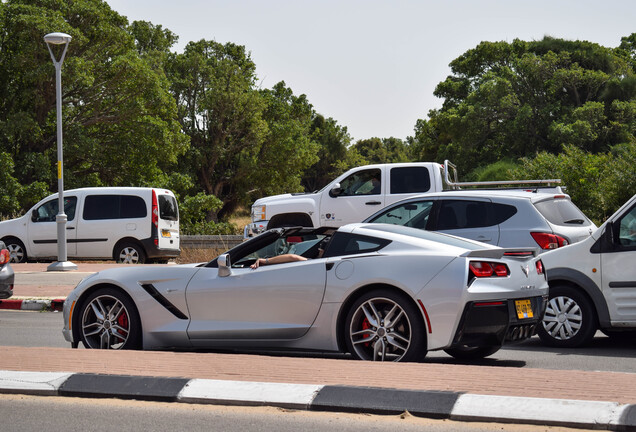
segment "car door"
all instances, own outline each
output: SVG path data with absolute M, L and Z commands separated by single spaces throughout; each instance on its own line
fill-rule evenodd
M 320 223 L 324 226 L 339 226 L 351 223 L 360 222 L 378 210 L 384 207 L 385 201 L 384 197 L 386 184 L 382 168 L 371 168 L 356 171 L 345 178 L 340 182 L 340 193 L 335 195 L 329 190 L 323 192 L 320 205 Z
M 636 209 L 636 203 L 613 222 L 613 240 L 611 250 L 603 252 L 601 258 L 601 276 L 604 294 L 608 304 L 611 319 L 614 323 L 618 322 L 636 324 L 636 265 Z
M 45 202 L 33 210 L 28 223 L 28 243 L 27 247 L 28 255 L 34 257 L 58 257 L 57 240 L 57 225 L 56 218 L 58 211 L 58 198 L 56 197 Z M 67 254 L 70 258 L 75 255 L 77 246 L 76 237 L 77 218 L 75 216 L 78 198 L 73 195 L 65 196 L 64 197 L 64 212 L 67 216 L 66 230 L 67 250 Z
M 191 319 L 188 329 L 188 336 L 194 340 L 208 340 L 231 339 L 235 341 L 248 340 L 283 340 L 300 338 L 307 332 L 313 323 L 320 309 L 325 290 L 326 280 L 326 266 L 325 259 L 312 259 L 304 261 L 264 266 L 257 269 L 245 268 L 232 268 L 229 276 L 219 276 L 218 268 L 202 268 L 191 280 L 186 290 L 186 296 Z
M 436 204 L 437 208 L 433 211 L 436 216 L 435 223 L 432 227 L 433 230 L 493 245 L 497 245 L 499 240 L 499 226 L 493 222 L 493 218 L 490 214 L 492 209 L 490 207 L 491 201 L 484 198 L 473 198 L 469 199 L 453 198 L 444 198 L 438 200 Z

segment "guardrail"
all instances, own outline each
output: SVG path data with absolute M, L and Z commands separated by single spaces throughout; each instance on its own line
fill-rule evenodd
M 243 241 L 243 236 L 239 235 L 181 235 L 180 240 L 180 244 L 181 248 L 198 249 L 220 249 L 227 250 L 239 244 Z

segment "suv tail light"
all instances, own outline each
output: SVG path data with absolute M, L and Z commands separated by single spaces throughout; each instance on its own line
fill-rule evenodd
M 542 249 L 555 249 L 569 244 L 568 240 L 560 236 L 553 234 L 549 233 L 537 232 L 531 232 L 531 235 L 533 238 Z
M 536 268 L 537 274 L 541 275 L 545 273 L 544 267 L 542 262 L 541 260 L 537 260 L 536 263 Z
M 509 269 L 507 265 L 503 263 L 488 262 L 482 261 L 470 261 L 469 266 L 472 276 L 476 278 L 493 277 L 505 277 L 509 275 Z
M 10 260 L 10 254 L 8 250 L 9 249 L 2 249 L 0 252 L 0 265 L 3 265 L 9 262 Z

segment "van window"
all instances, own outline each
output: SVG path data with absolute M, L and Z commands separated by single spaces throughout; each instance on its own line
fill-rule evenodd
M 390 192 L 392 194 L 415 193 L 422 192 L 426 192 L 430 190 L 430 178 L 428 169 L 425 167 L 399 167 L 391 169 L 390 174 L 391 181 Z
M 46 202 L 34 210 L 34 214 L 32 214 L 31 218 L 33 222 L 55 222 L 58 211 L 58 198 Z M 77 197 L 71 196 L 64 196 L 64 212 L 67 216 L 67 221 L 74 221 L 77 199 Z
M 83 220 L 100 220 L 130 218 L 143 218 L 147 216 L 147 210 L 145 201 L 141 197 L 132 195 L 88 195 L 85 200 L 83 215 Z
M 176 200 L 173 196 L 167 195 L 158 195 L 158 202 L 160 214 L 160 218 L 164 220 L 179 221 L 178 212 L 178 208 Z

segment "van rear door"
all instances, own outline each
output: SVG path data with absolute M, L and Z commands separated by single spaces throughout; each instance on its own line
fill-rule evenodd
M 155 212 L 155 202 L 156 204 L 157 218 L 153 215 L 153 224 L 156 219 L 158 242 L 158 249 L 174 249 L 178 250 L 180 246 L 179 219 L 178 206 L 175 196 L 169 191 L 165 190 L 153 189 L 153 213 Z

